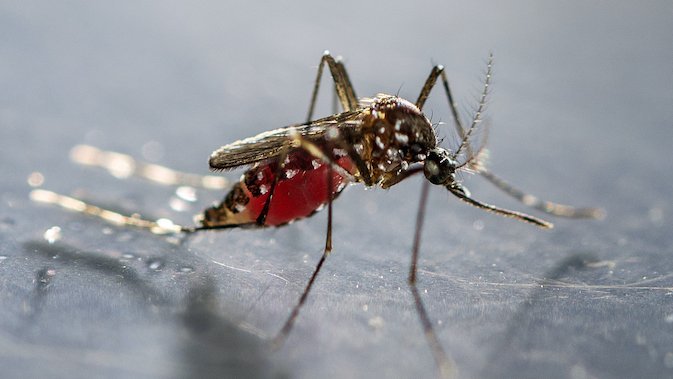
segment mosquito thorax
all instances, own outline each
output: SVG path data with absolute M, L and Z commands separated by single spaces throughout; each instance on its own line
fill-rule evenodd
M 453 159 L 448 151 L 440 147 L 438 147 L 428 151 L 427 156 L 424 162 L 424 176 L 432 183 L 438 185 L 449 185 L 455 182 L 455 173 L 457 162 Z
M 363 116 L 363 147 L 361 155 L 363 159 L 369 167 L 375 183 L 386 173 L 396 172 L 412 163 L 423 162 L 426 158 L 427 152 L 436 147 L 436 138 L 432 125 L 425 115 L 412 103 L 397 96 L 379 94 L 375 98 L 363 100 L 360 105 L 366 108 Z

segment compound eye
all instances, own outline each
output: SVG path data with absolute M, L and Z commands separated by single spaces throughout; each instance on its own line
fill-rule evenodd
M 446 184 L 454 177 L 455 167 L 455 162 L 450 157 L 447 151 L 440 148 L 429 150 L 424 163 L 424 175 L 430 182 L 437 185 Z

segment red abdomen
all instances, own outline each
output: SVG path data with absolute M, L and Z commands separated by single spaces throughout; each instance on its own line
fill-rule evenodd
M 289 153 L 285 166 L 282 170 L 274 192 L 264 226 L 279 226 L 297 219 L 310 216 L 328 202 L 329 165 L 302 150 Z M 246 172 L 220 205 L 207 209 L 204 214 L 202 224 L 210 227 L 215 226 L 255 224 L 270 194 L 278 166 L 276 161 L 267 161 L 254 166 Z M 347 178 L 332 169 L 332 179 L 329 193 L 334 198 L 340 193 L 348 182 Z M 353 169 L 353 164 L 347 156 L 336 155 L 336 163 L 350 173 Z

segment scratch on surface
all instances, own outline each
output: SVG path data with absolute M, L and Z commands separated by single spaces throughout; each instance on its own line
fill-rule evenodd
M 630 283 L 609 285 L 611 284 L 599 285 L 575 283 L 568 283 L 560 281 L 549 282 L 543 278 L 539 282 L 527 283 L 515 283 L 489 282 L 485 281 L 481 282 L 471 281 L 463 279 L 459 279 L 453 276 L 419 269 L 418 272 L 432 276 L 440 277 L 469 285 L 485 285 L 497 287 L 532 288 L 538 288 L 542 286 L 549 288 L 568 288 L 590 290 L 604 290 L 608 289 L 613 290 L 617 289 L 640 290 L 656 290 L 660 291 L 673 292 L 673 287 L 669 286 L 648 286 L 643 284 L 662 280 L 673 276 L 673 274 L 669 274 Z
M 223 267 L 225 267 L 234 270 L 248 273 L 252 273 L 252 271 L 247 269 L 239 268 L 225 264 L 221 262 L 219 262 L 211 258 L 211 262 Z
M 253 273 L 253 271 L 248 269 L 240 268 L 228 265 L 210 258 L 212 263 L 226 268 L 247 273 Z M 287 279 L 277 274 L 275 274 L 269 271 L 264 271 L 264 273 L 271 276 L 281 280 L 288 284 L 289 282 Z
M 265 273 L 271 276 L 282 280 L 287 284 L 290 282 L 285 278 L 277 274 L 271 273 L 273 272 L 265 271 Z
M 642 284 L 654 282 L 673 277 L 673 274 L 668 274 L 664 275 L 651 278 L 641 280 L 633 283 L 627 284 L 625 285 L 628 286 L 632 286 L 636 284 Z

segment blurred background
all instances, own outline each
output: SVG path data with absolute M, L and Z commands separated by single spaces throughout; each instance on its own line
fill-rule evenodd
M 432 189 L 421 249 L 419 287 L 439 338 L 461 378 L 612 378 L 673 376 L 673 255 L 670 147 L 673 136 L 673 3 L 665 0 L 640 3 L 627 1 L 505 2 L 274 2 L 264 5 L 241 2 L 64 2 L 30 1 L 0 3 L 0 363 L 2 377 L 111 378 L 251 377 L 290 378 L 337 377 L 431 377 L 437 374 L 406 283 L 421 176 L 387 190 L 348 187 L 335 204 L 334 249 L 283 349 L 272 353 L 264 341 L 279 330 L 302 291 L 323 249 L 326 212 L 279 229 L 208 232 L 182 239 L 112 226 L 98 219 L 29 201 L 30 184 L 81 198 L 106 207 L 190 224 L 192 217 L 224 194 L 199 190 L 194 201 L 181 200 L 174 188 L 157 186 L 139 179 L 118 180 L 102 170 L 77 166 L 67 158 L 72 145 L 86 143 L 185 171 L 207 173 L 207 157 L 218 146 L 304 119 L 318 62 L 324 49 L 343 56 L 359 97 L 392 92 L 414 101 L 433 64 L 444 64 L 461 109 L 468 112 L 476 105 L 489 52 L 495 53 L 494 91 L 488 105 L 492 170 L 525 190 L 551 200 L 606 208 L 605 221 L 554 220 L 556 228 L 546 231 L 467 207 L 438 187 Z M 520 210 L 526 209 L 478 177 L 464 175 L 465 185 L 481 200 Z M 424 109 L 434 122 L 451 120 L 441 91 L 435 91 Z M 324 85 L 317 115 L 330 115 L 331 94 Z M 438 129 L 448 148 L 456 138 L 448 124 Z M 241 172 L 222 174 L 235 181 Z

